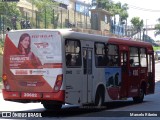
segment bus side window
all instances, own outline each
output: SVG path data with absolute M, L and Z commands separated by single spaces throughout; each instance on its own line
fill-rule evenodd
M 81 56 L 81 52 L 80 41 L 79 40 L 67 39 L 66 38 L 65 44 L 65 48 L 66 62 L 66 66 L 69 67 L 78 68 L 76 67 L 81 67 L 82 63 Z
M 127 53 L 126 52 L 122 52 L 121 55 L 121 61 L 122 71 L 125 72 L 126 72 L 127 68 Z
M 71 54 L 67 54 L 66 57 L 66 64 L 67 66 L 71 66 L 71 62 L 72 56 Z
M 109 62 L 109 66 L 114 66 L 114 62 L 113 59 L 110 59 Z
M 109 44 L 108 47 L 108 52 L 109 62 L 108 66 L 113 67 L 119 66 L 119 57 L 118 50 L 118 46 L 113 44 Z
M 139 48 L 137 47 L 131 47 L 128 49 L 130 49 L 129 53 L 130 51 L 130 56 L 129 57 L 130 59 L 129 64 L 130 62 L 130 67 L 139 67 L 140 65 L 140 55 Z
M 105 65 L 106 67 L 109 63 L 109 59 L 107 55 L 104 55 L 103 60 L 104 67 Z
M 75 56 L 77 57 L 76 60 L 76 66 L 80 66 L 81 64 L 81 56 L 79 55 Z
M 98 66 L 103 66 L 103 60 L 102 56 L 99 56 L 98 59 Z
M 95 57 L 96 67 L 102 67 L 107 66 L 105 64 L 106 62 L 104 58 L 105 54 L 105 43 L 100 42 L 96 42 L 95 45 Z
M 131 59 L 130 59 L 129 63 L 130 61 L 130 66 L 133 67 L 134 65 L 134 61 L 135 60 Z

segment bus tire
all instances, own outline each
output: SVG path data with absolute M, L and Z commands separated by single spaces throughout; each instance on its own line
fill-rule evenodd
M 139 96 L 135 97 L 133 97 L 133 101 L 136 103 L 140 103 L 143 102 L 144 96 L 144 89 L 142 88 L 141 87 Z
M 104 93 L 103 89 L 98 89 L 96 93 L 95 101 L 95 105 L 98 107 L 102 107 L 104 104 Z
M 63 104 L 51 104 L 43 103 L 44 108 L 48 110 L 55 110 L 56 111 L 61 109 L 62 105 Z

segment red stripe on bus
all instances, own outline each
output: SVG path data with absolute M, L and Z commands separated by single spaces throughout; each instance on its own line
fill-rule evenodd
M 28 100 L 32 101 L 32 100 L 36 101 L 37 99 L 37 101 L 42 100 L 55 100 L 59 101 L 64 102 L 65 98 L 64 95 L 65 97 L 65 92 L 66 91 L 62 90 L 56 93 L 52 92 L 41 92 L 43 93 L 37 92 L 10 92 L 3 89 L 2 90 L 3 94 L 3 98 L 6 100 L 14 100 L 12 101 L 16 100 L 20 100 L 23 101 Z
M 47 63 L 43 65 L 43 68 L 62 68 L 62 63 Z

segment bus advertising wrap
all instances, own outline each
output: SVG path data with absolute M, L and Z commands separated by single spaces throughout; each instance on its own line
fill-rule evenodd
M 22 30 L 21 32 L 11 32 L 8 34 L 5 42 L 7 47 L 4 47 L 8 50 L 5 50 L 6 52 L 4 60 L 4 71 L 8 74 L 9 72 L 9 74 L 11 85 L 13 81 L 14 83 L 12 87 L 13 90 L 32 90 L 32 92 L 34 88 L 27 88 L 25 87 L 32 86 L 40 86 L 35 88 L 41 91 L 50 91 L 52 90 L 58 74 L 62 74 L 62 60 L 61 55 L 62 57 L 61 46 L 61 37 L 58 32 L 42 31 L 26 31 L 25 34 Z M 11 79 L 14 78 L 14 81 Z M 17 84 L 15 84 L 16 81 Z

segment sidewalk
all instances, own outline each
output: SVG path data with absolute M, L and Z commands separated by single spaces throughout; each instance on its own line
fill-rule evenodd
M 155 60 L 155 64 L 160 62 L 160 60 Z

